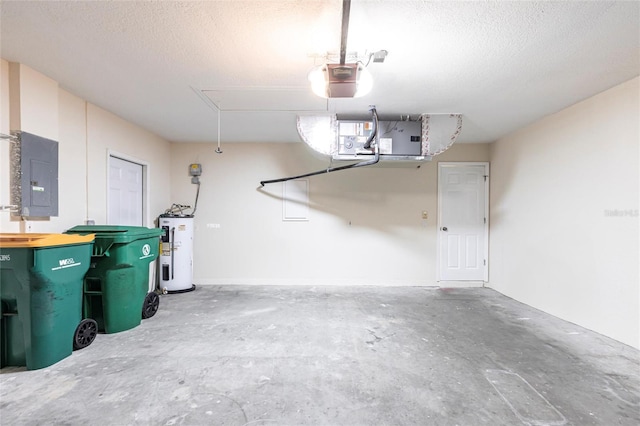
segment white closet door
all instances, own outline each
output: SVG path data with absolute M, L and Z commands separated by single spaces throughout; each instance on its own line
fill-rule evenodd
M 124 160 L 110 155 L 109 159 L 108 208 L 107 222 L 111 225 L 143 226 L 143 166 L 139 164 Z

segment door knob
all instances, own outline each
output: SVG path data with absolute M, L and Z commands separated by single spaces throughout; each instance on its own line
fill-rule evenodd
M 448 228 L 446 227 L 442 227 L 441 230 L 444 231 L 448 231 Z

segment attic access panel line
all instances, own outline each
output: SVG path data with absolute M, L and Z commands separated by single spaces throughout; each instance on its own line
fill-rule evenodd
M 296 113 L 305 112 L 328 112 L 328 99 L 319 98 L 309 90 L 308 86 L 248 86 L 244 87 L 238 86 L 229 86 L 204 89 L 191 88 L 203 100 L 208 107 L 217 112 L 276 112 Z
M 373 141 L 374 158 L 370 160 L 342 166 L 330 168 L 296 176 L 289 177 L 278 179 L 261 181 L 260 184 L 262 188 L 266 184 L 284 182 L 291 180 L 323 174 L 332 172 L 373 165 L 379 162 L 380 156 L 379 152 L 378 129 L 378 115 L 375 107 L 371 107 L 370 111 L 372 116 L 373 128 L 371 133 L 364 145 L 370 147 Z

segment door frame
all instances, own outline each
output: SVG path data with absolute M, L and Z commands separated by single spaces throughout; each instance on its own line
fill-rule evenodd
M 110 173 L 110 159 L 113 157 L 142 166 L 142 214 L 143 222 L 142 226 L 151 227 L 156 226 L 151 223 L 150 216 L 150 211 L 149 207 L 150 203 L 149 178 L 150 171 L 149 170 L 150 166 L 148 162 L 139 159 L 135 157 L 112 150 L 107 149 L 106 164 L 107 162 L 106 173 L 106 205 L 107 223 L 110 223 L 109 210 L 109 195 Z
M 440 230 L 441 226 L 441 194 L 442 188 L 440 180 L 440 171 L 442 166 L 484 166 L 485 176 L 485 197 L 484 213 L 486 220 L 484 227 L 484 232 L 485 236 L 483 249 L 486 262 L 482 282 L 487 283 L 489 279 L 489 268 L 490 264 L 489 253 L 489 224 L 490 220 L 489 213 L 489 194 L 490 172 L 490 162 L 467 162 L 461 161 L 459 162 L 438 162 L 437 171 L 437 224 L 436 275 L 436 281 L 441 282 L 445 281 L 452 282 L 447 280 L 442 280 L 440 265 L 440 260 L 441 234 Z M 463 281 L 469 283 L 475 281 Z M 464 282 L 462 281 L 453 281 L 456 282 Z

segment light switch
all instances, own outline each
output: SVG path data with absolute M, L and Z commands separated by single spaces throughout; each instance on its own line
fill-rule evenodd
M 428 218 L 428 212 L 426 211 L 422 211 L 422 219 L 427 220 Z

